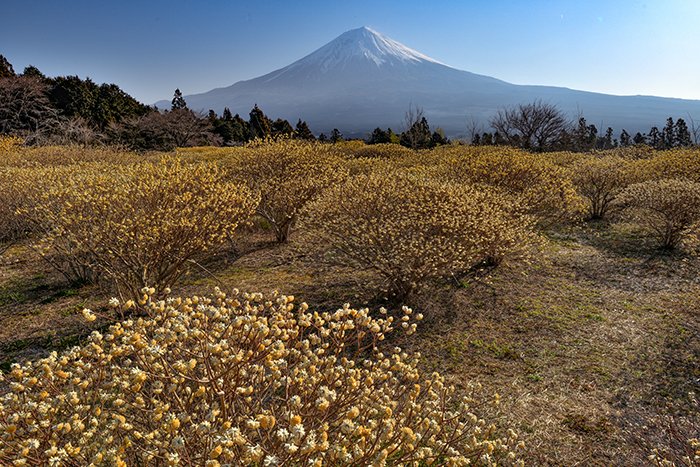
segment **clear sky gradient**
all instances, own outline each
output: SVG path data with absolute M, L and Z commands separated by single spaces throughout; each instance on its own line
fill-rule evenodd
M 441 1 L 405 0 L 393 2 L 351 1 L 309 1 L 79 0 L 0 0 L 0 53 L 7 57 L 19 73 L 30 63 L 49 76 L 76 74 L 100 82 L 113 82 L 146 104 L 170 97 L 177 86 L 186 94 L 198 93 L 261 75 L 292 63 L 349 29 L 367 26 L 455 68 L 496 77 L 517 84 L 539 84 L 624 95 L 643 94 L 700 100 L 700 0 L 503 0 Z

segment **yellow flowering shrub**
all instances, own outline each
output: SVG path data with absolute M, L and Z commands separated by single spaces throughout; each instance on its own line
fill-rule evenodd
M 37 232 L 45 231 L 47 224 L 39 221 L 37 209 L 49 209 L 49 206 L 55 204 L 59 200 L 44 196 L 47 191 L 71 178 L 78 176 L 81 172 L 98 170 L 99 166 L 94 164 L 60 165 L 40 165 L 31 164 L 18 166 L 0 166 L 0 242 L 11 242 L 20 240 Z M 109 171 L 108 166 L 104 169 Z
M 27 208 L 27 204 L 31 197 L 30 192 L 36 188 L 37 184 L 34 174 L 25 169 L 0 167 L 0 243 L 10 243 L 27 236 L 31 231 L 33 226 L 25 216 L 21 214 L 20 210 Z
M 580 194 L 586 199 L 588 206 L 588 216 L 592 219 L 598 219 L 603 218 L 619 193 L 628 185 L 636 181 L 632 162 L 623 158 L 612 156 L 601 157 L 589 156 L 578 161 L 571 167 L 573 180 Z
M 0 154 L 4 155 L 9 152 L 15 149 L 24 144 L 24 140 L 21 138 L 16 136 L 0 135 Z
M 622 207 L 624 218 L 638 223 L 648 228 L 659 243 L 660 247 L 667 249 L 673 249 L 680 245 L 681 241 L 691 235 L 697 235 L 697 231 L 700 226 L 700 183 L 684 180 L 668 179 L 666 180 L 650 180 L 628 186 L 619 196 L 616 202 Z
M 194 146 L 196 147 L 175 148 L 175 153 L 177 157 L 184 161 L 198 162 L 203 161 L 221 163 L 223 166 L 228 167 L 236 163 L 237 157 L 245 152 L 245 148 L 239 146 L 235 147 Z
M 466 148 L 456 146 L 445 148 L 442 152 L 445 158 L 440 167 L 446 175 L 456 180 L 472 183 L 486 184 L 497 187 L 520 198 L 529 211 L 541 220 L 547 220 L 579 217 L 583 209 L 583 202 L 578 195 L 567 170 L 550 162 L 545 154 L 534 154 L 511 148 Z
M 638 161 L 638 170 L 642 179 L 652 179 L 657 180 L 675 178 L 690 180 L 696 182 L 700 182 L 700 150 L 694 148 L 690 149 L 675 149 L 657 152 L 653 157 Z
M 141 162 L 147 160 L 157 161 L 161 156 L 157 154 L 139 154 L 109 147 L 86 147 L 75 145 L 66 145 L 64 146 L 50 146 L 14 147 L 0 158 L 0 166 L 13 166 L 36 167 L 58 166 L 89 163 L 124 164 Z
M 424 175 L 399 171 L 388 171 L 356 176 L 341 184 L 330 187 L 320 199 L 310 205 L 303 223 L 304 230 L 309 237 L 309 244 L 329 244 L 335 261 L 373 269 L 384 279 L 388 294 L 398 300 L 402 300 L 431 279 L 462 273 L 480 263 L 497 264 L 507 255 L 516 256 L 523 255 L 534 238 L 531 230 L 532 222 L 514 198 L 487 186 L 475 186 L 432 179 Z
M 137 297 L 142 286 L 167 288 L 185 271 L 189 264 L 211 248 L 223 243 L 237 226 L 251 216 L 257 200 L 246 187 L 225 181 L 225 174 L 217 165 L 204 163 L 188 165 L 167 159 L 157 163 L 146 163 L 112 166 L 101 164 L 72 167 L 72 174 L 57 180 L 41 192 L 30 215 L 45 234 L 39 245 L 41 254 L 71 281 L 95 281 L 99 274 L 105 274 L 130 295 Z
M 236 178 L 244 181 L 256 192 L 260 194 L 260 201 L 256 213 L 270 223 L 279 242 L 286 242 L 302 208 L 310 201 L 314 199 L 326 188 L 342 181 L 347 177 L 347 171 L 341 158 L 337 156 L 332 145 L 296 140 L 283 139 L 275 141 L 258 141 L 248 145 L 248 151 L 237 159 L 232 168 Z
M 660 152 L 652 147 L 644 144 L 639 145 L 634 145 L 623 147 L 619 147 L 596 152 L 602 155 L 612 155 L 626 159 L 633 160 L 639 160 L 652 158 L 660 154 Z
M 512 430 L 498 437 L 494 427 L 473 413 L 469 399 L 458 400 L 440 374 L 424 375 L 417 368 L 418 357 L 396 347 L 381 351 L 377 346 L 399 324 L 411 334 L 419 317 L 406 307 L 401 318 L 395 320 L 383 311 L 376 317 L 346 305 L 334 312 L 311 312 L 305 304 L 296 305 L 292 296 L 247 294 L 234 290 L 230 297 L 217 289 L 214 296 L 147 300 L 146 317 L 114 324 L 103 334 L 95 331 L 82 346 L 21 366 L 16 363 L 6 375 L 0 375 L 5 392 L 0 398 L 0 465 L 200 465 L 204 466 L 237 465 L 502 465 L 519 463 L 514 452 L 521 446 Z M 87 318 L 94 316 L 90 310 L 83 311 Z
M 585 154 L 580 152 L 560 151 L 555 152 L 548 152 L 546 155 L 546 159 L 552 163 L 558 166 L 565 167 L 569 167 L 577 162 L 582 159 L 584 159 L 588 156 Z
M 342 152 L 344 156 L 350 159 L 357 158 L 369 158 L 392 159 L 405 158 L 414 156 L 415 151 L 398 144 L 392 144 L 386 143 L 370 145 L 361 142 L 351 145 L 351 142 L 341 143 L 338 149 Z

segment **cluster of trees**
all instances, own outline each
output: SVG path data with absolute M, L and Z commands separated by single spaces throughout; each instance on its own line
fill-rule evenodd
M 365 141 L 368 144 L 384 144 L 389 143 L 400 144 L 405 147 L 413 149 L 427 149 L 449 143 L 442 129 L 438 128 L 432 133 L 429 124 L 425 116 L 422 108 L 416 107 L 415 108 L 411 105 L 405 115 L 404 122 L 405 131 L 399 134 L 394 133 L 390 127 L 386 131 L 378 127 L 376 127 Z
M 273 121 L 256 104 L 250 112 L 248 122 L 238 114 L 233 115 L 229 108 L 224 108 L 223 114 L 219 117 L 215 111 L 209 109 L 208 118 L 214 133 L 220 137 L 222 145 L 230 145 L 247 142 L 257 138 L 264 139 L 268 138 L 285 137 L 303 140 L 316 140 L 306 121 L 299 119 L 294 127 L 287 119 L 278 118 Z M 337 132 L 336 140 L 343 139 L 337 128 L 333 133 Z M 321 135 L 325 139 L 325 135 Z
M 77 76 L 46 77 L 37 67 L 28 66 L 18 75 L 9 61 L 0 54 L 0 134 L 23 136 L 31 144 L 98 143 L 119 144 L 133 149 L 146 150 L 150 149 L 165 150 L 180 146 L 239 144 L 257 138 L 277 137 L 282 135 L 307 140 L 315 140 L 314 135 L 305 121 L 299 120 L 295 127 L 283 119 L 271 120 L 257 105 L 251 110 L 248 121 L 226 109 L 220 117 L 212 110 L 206 116 L 190 110 L 180 90 L 176 89 L 170 110 L 164 111 L 142 104 L 114 84 L 96 84 L 90 78 L 82 79 Z M 342 134 L 335 128 L 329 138 L 322 134 L 320 140 L 335 142 L 342 139 Z
M 579 117 L 575 123 L 570 122 L 556 106 L 539 101 L 500 110 L 490 121 L 493 132 L 482 132 L 473 120 L 468 129 L 472 145 L 508 145 L 534 151 L 566 150 L 582 152 L 598 149 L 607 149 L 645 144 L 657 149 L 667 149 L 692 146 L 700 141 L 700 129 L 691 118 L 691 128 L 682 117 L 674 121 L 670 116 L 661 130 L 655 125 L 646 133 L 637 132 L 633 137 L 624 128 L 616 139 L 613 128 L 608 127 L 602 135 L 594 124 L 589 124 L 583 116 Z
M 212 110 L 206 116 L 190 110 L 180 90 L 176 89 L 170 110 L 164 111 L 142 104 L 114 84 L 96 84 L 92 80 L 71 76 L 47 77 L 33 65 L 27 67 L 18 75 L 6 58 L 0 55 L 0 134 L 19 135 L 32 144 L 97 143 L 119 144 L 137 150 L 168 150 L 173 148 L 200 145 L 237 145 L 259 138 L 287 137 L 302 140 L 316 140 L 307 123 L 300 118 L 294 126 L 286 119 L 270 119 L 256 104 L 250 112 L 247 120 L 225 108 L 221 116 Z M 569 150 L 581 152 L 643 144 L 659 149 L 693 146 L 700 140 L 700 128 L 691 118 L 689 126 L 683 118 L 668 118 L 663 127 L 654 126 L 646 133 L 629 134 L 624 128 L 616 139 L 610 126 L 602 133 L 582 116 L 571 123 L 555 105 L 536 101 L 500 110 L 489 122 L 494 132 L 482 131 L 474 121 L 468 129 L 471 143 L 475 145 L 507 145 L 533 151 Z M 410 105 L 403 122 L 404 131 L 397 134 L 391 129 L 375 128 L 365 141 L 369 144 L 395 143 L 413 149 L 427 149 L 450 142 L 439 127 L 432 132 L 422 109 Z M 339 129 L 333 129 L 330 135 L 319 134 L 318 141 L 335 143 L 344 139 Z
M 27 66 L 21 74 L 17 74 L 6 58 L 0 55 L 0 133 L 22 135 L 37 143 L 53 142 L 67 137 L 77 139 L 94 138 L 97 133 L 105 132 L 111 124 L 119 123 L 148 114 L 151 109 L 130 96 L 114 84 L 97 84 L 88 78 L 84 80 L 76 76 L 67 76 L 52 78 L 47 77 L 34 66 Z

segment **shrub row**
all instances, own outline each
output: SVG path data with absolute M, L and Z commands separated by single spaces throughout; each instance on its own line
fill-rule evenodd
M 428 152 L 372 146 L 370 154 L 357 144 L 325 145 L 301 141 L 282 141 L 254 142 L 245 147 L 189 150 L 160 162 L 155 155 L 144 156 L 111 150 L 88 150 L 75 147 L 28 149 L 11 144 L 4 167 L 0 167 L 0 240 L 4 245 L 34 234 L 41 255 L 73 282 L 92 282 L 105 278 L 117 283 L 120 290 L 135 297 L 143 286 L 169 287 L 194 262 L 229 238 L 232 232 L 254 212 L 270 225 L 278 241 L 287 242 L 298 219 L 305 228 L 299 238 L 309 239 L 310 246 L 321 242 L 332 250 L 332 259 L 376 270 L 384 280 L 383 287 L 399 300 L 436 278 L 462 273 L 480 264 L 496 264 L 505 257 L 521 258 L 536 241 L 535 227 L 579 217 L 587 208 L 590 219 L 615 215 L 647 226 L 665 248 L 677 247 L 695 229 L 694 190 L 700 168 L 694 151 L 672 150 L 650 157 L 602 154 L 568 157 L 562 152 L 553 162 L 545 155 L 504 148 L 445 146 Z M 654 209 L 665 209 L 665 215 L 653 215 Z

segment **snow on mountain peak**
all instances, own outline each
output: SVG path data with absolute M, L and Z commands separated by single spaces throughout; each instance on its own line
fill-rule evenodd
M 325 55 L 331 52 L 340 52 L 346 56 L 360 55 L 374 62 L 378 66 L 393 60 L 398 60 L 404 62 L 419 62 L 424 61 L 438 63 L 439 62 L 423 54 L 385 36 L 378 32 L 368 27 L 360 27 L 346 32 L 313 54 Z M 325 54 L 320 54 L 320 52 L 325 52 Z
M 386 66 L 399 66 L 409 64 L 429 63 L 443 65 L 442 63 L 385 36 L 367 27 L 362 27 L 345 32 L 330 42 L 310 54 L 288 66 L 269 75 L 267 81 L 272 81 L 290 73 L 297 73 L 303 70 L 323 75 L 331 70 L 340 70 L 353 69 L 354 64 L 361 62 L 372 64 L 378 68 L 382 68 Z

